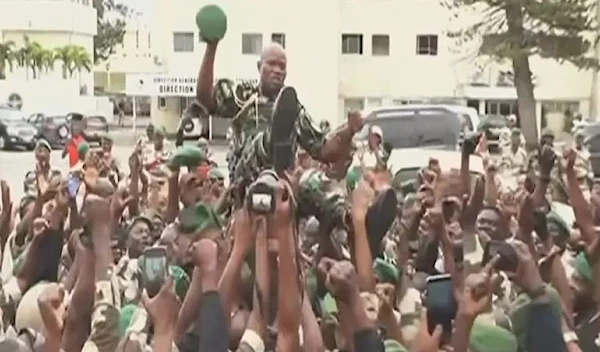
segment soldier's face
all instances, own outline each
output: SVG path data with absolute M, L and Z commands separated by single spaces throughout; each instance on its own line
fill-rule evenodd
M 49 161 L 50 157 L 50 152 L 47 148 L 43 147 L 38 147 L 37 149 L 36 147 L 35 154 L 36 160 L 40 163 L 46 163 Z
M 283 52 L 276 51 L 272 51 L 265 54 L 260 63 L 260 76 L 262 85 L 266 88 L 274 93 L 279 91 L 283 87 L 287 72 L 287 60 Z

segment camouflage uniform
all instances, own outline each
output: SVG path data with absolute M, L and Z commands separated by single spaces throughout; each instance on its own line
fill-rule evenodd
M 578 182 L 583 193 L 585 198 L 589 200 L 590 194 L 590 189 L 587 181 L 593 179 L 593 171 L 591 166 L 590 155 L 589 151 L 587 149 L 583 149 L 579 150 L 574 148 L 576 155 L 574 167 L 577 177 Z
M 235 161 L 230 168 L 230 174 L 233 180 L 251 181 L 266 167 L 272 162 L 268 151 L 268 146 L 270 139 L 270 125 L 275 102 L 260 94 L 258 82 L 254 81 L 242 81 L 236 82 L 226 79 L 217 80 L 214 91 L 216 106 L 214 114 L 226 118 L 232 118 L 233 142 L 233 157 Z M 319 159 L 321 148 L 325 140 L 325 136 L 318 126 L 313 121 L 302 105 L 299 105 L 294 137 L 295 141 L 314 158 Z
M 33 170 L 26 173 L 23 183 L 25 195 L 32 196 L 37 196 L 37 189 L 36 170 Z M 61 171 L 57 169 L 50 169 L 48 176 L 48 180 L 49 180 L 55 177 L 62 177 Z
M 339 228 L 345 224 L 348 212 L 346 189 L 341 183 L 328 177 L 325 172 L 317 169 L 307 169 L 301 173 L 298 188 L 298 202 L 301 214 L 306 216 L 313 215 L 318 219 L 322 229 L 329 231 L 335 227 Z
M 120 340 L 118 329 L 119 325 L 120 313 L 119 309 L 120 305 L 115 289 L 119 290 L 114 279 L 112 281 L 106 280 L 96 281 L 95 298 L 91 322 L 91 330 L 87 340 L 83 347 L 82 352 L 115 352 Z

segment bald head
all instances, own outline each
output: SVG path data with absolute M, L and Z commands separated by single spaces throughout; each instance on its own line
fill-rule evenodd
M 268 58 L 272 56 L 279 56 L 285 58 L 286 58 L 286 56 L 285 49 L 279 43 L 273 42 L 272 42 L 264 48 L 261 54 L 260 61 L 262 62 Z
M 261 89 L 264 94 L 271 97 L 275 97 L 283 86 L 287 72 L 287 60 L 284 48 L 279 43 L 272 43 L 264 48 L 261 55 L 258 67 L 260 73 Z

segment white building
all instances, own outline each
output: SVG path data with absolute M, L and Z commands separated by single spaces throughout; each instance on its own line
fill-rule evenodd
M 142 19 L 133 17 L 128 25 L 123 39 L 123 43 L 115 47 L 115 53 L 105 62 L 101 63 L 94 68 L 94 77 L 95 87 L 97 91 L 117 93 L 125 91 L 125 80 L 127 74 L 138 73 L 147 73 L 158 72 L 161 68 L 158 66 L 153 53 L 151 33 L 147 24 L 144 23 Z
M 515 89 L 506 82 L 510 75 L 491 65 L 478 72 L 474 59 L 455 47 L 454 41 L 445 37 L 452 16 L 434 0 L 389 1 L 385 0 L 295 0 L 227 0 L 218 3 L 228 15 L 228 31 L 224 40 L 219 44 L 215 70 L 216 77 L 258 79 L 256 65 L 262 48 L 272 40 L 283 43 L 288 53 L 288 84 L 296 87 L 302 102 L 316 120 L 327 119 L 335 123 L 342 121 L 346 110 L 418 100 L 451 100 L 479 108 L 480 113 L 511 113 L 516 99 Z M 145 78 L 145 93 L 156 96 L 151 108 L 154 122 L 173 130 L 189 98 L 195 95 L 195 80 L 202 58 L 205 45 L 200 42 L 194 16 L 200 7 L 216 1 L 154 0 L 151 21 L 153 51 L 163 65 L 162 76 Z M 537 85 L 535 93 L 538 100 L 538 113 L 544 105 L 548 111 L 571 109 L 587 113 L 591 92 L 591 75 L 568 66 L 533 58 L 531 62 Z
M 84 48 L 93 58 L 93 37 L 97 33 L 96 22 L 96 12 L 89 0 L 0 0 L 0 44 L 11 41 L 15 43 L 16 49 L 23 45 L 26 36 L 33 42 L 37 42 L 44 48 L 49 50 L 67 45 L 76 45 Z M 22 95 L 26 106 L 31 107 L 34 101 L 38 106 L 51 104 L 51 100 L 60 99 L 71 94 L 79 96 L 81 87 L 85 87 L 91 94 L 93 86 L 93 73 L 84 72 L 71 79 L 62 79 L 62 66 L 60 62 L 56 62 L 53 70 L 43 73 L 36 81 L 26 74 L 24 68 L 15 67 L 13 71 L 7 70 L 6 80 L 0 80 L 0 102 L 8 90 L 13 91 L 17 90 Z

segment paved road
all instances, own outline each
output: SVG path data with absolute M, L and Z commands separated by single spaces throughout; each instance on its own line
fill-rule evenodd
M 35 163 L 34 156 L 32 151 L 0 151 L 0 179 L 6 180 L 10 186 L 13 202 L 17 202 L 23 195 L 23 179 L 25 174 L 34 168 Z M 120 144 L 115 143 L 114 150 L 114 154 L 120 162 L 122 167 L 127 168 L 127 161 L 133 147 L 134 143 L 125 141 L 127 137 L 131 142 L 135 140 L 132 135 L 124 135 Z M 61 159 L 61 151 L 52 151 L 51 162 L 52 166 L 65 172 L 69 169 L 67 159 Z M 215 156 L 215 160 L 223 171 L 226 172 L 226 165 L 225 161 L 226 151 L 225 147 L 214 147 L 213 152 Z

